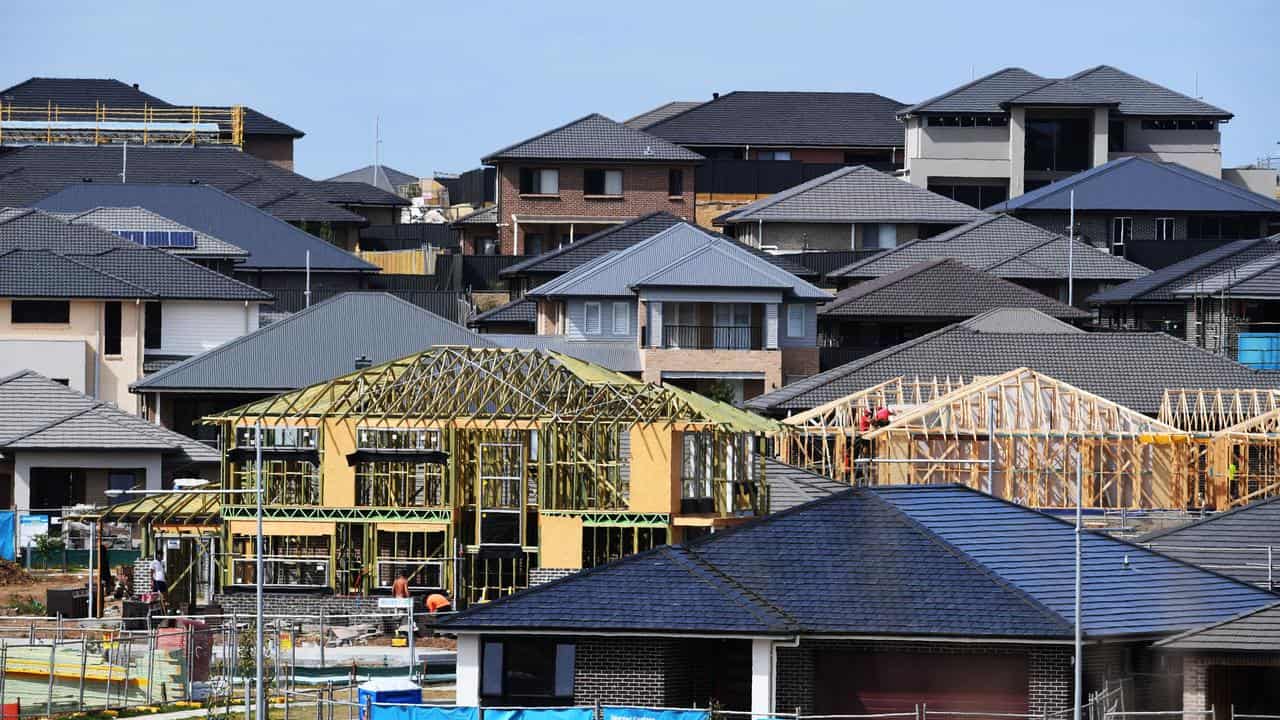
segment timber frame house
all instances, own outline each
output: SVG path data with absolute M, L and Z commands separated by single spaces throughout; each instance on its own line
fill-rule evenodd
M 261 437 L 266 503 L 265 571 L 268 587 L 359 594 L 387 591 L 397 574 L 404 573 L 415 590 L 447 592 L 465 604 L 491 600 L 543 580 L 663 544 L 681 541 L 768 511 L 768 493 L 757 438 L 777 431 L 776 423 L 675 387 L 653 385 L 555 352 L 442 346 L 205 418 L 222 427 L 224 488 L 254 489 L 256 442 Z M 228 560 L 222 571 L 227 589 L 254 584 L 254 511 L 249 493 L 226 494 L 221 509 Z

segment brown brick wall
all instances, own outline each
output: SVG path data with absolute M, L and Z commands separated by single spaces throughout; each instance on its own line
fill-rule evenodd
M 669 696 L 673 701 L 687 682 L 688 668 L 673 639 L 645 638 L 594 637 L 577 639 L 575 656 L 574 703 L 578 705 L 607 704 L 627 704 L 659 707 L 669 705 Z
M 643 353 L 643 366 L 642 379 L 648 382 L 660 382 L 662 371 L 708 371 L 759 372 L 764 374 L 765 392 L 781 387 L 784 352 L 777 350 L 726 350 L 660 349 L 644 348 Z
M 280 167 L 290 171 L 294 171 L 293 138 L 285 136 L 271 135 L 259 135 L 245 134 L 243 151 L 251 155 L 268 161 Z
M 812 348 L 785 348 L 781 349 L 782 359 L 782 378 L 784 383 L 791 379 L 807 377 L 819 373 L 819 348 Z

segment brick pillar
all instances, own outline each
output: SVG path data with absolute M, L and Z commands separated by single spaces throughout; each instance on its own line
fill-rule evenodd
M 1032 649 L 1027 656 L 1028 674 L 1028 711 L 1032 714 L 1053 713 L 1070 709 L 1072 705 L 1073 669 L 1073 651 L 1069 648 L 1054 647 L 1048 648 Z
M 1186 656 L 1183 661 L 1183 711 L 1203 711 L 1208 709 L 1207 688 L 1207 667 L 1203 658 L 1192 656 Z

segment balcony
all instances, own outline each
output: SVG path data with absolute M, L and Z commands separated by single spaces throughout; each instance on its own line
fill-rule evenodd
M 710 350 L 714 349 L 737 350 L 763 350 L 763 328 L 755 325 L 702 325 L 664 324 L 662 328 L 662 349 L 691 349 Z

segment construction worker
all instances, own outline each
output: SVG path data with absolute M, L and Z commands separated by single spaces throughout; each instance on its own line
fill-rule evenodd
M 451 604 L 447 596 L 439 593 L 431 593 L 426 599 L 426 606 L 428 613 L 435 614 L 439 612 L 450 608 Z
M 891 411 L 887 408 L 882 407 L 876 410 L 873 420 L 873 424 L 877 427 L 884 427 L 891 423 Z
M 394 598 L 409 598 L 410 594 L 408 582 L 408 579 L 403 572 L 400 572 L 393 582 L 392 589 L 392 594 Z

